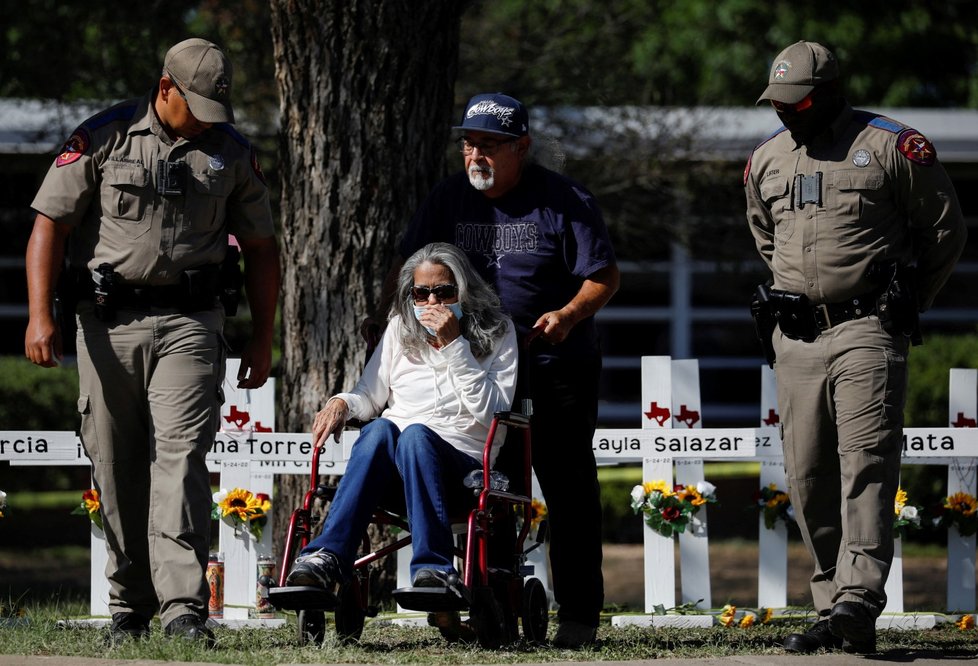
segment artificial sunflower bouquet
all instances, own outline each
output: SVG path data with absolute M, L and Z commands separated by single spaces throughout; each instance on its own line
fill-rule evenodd
M 921 520 L 920 507 L 910 504 L 908 500 L 908 494 L 902 487 L 898 487 L 894 503 L 894 515 L 893 534 L 894 538 L 901 538 L 906 536 L 909 529 L 920 529 L 921 525 Z
M 245 530 L 253 536 L 256 541 L 261 539 L 263 529 L 268 519 L 268 515 L 271 510 L 271 504 L 270 497 L 263 493 L 254 494 L 246 489 L 234 488 L 229 491 L 223 488 L 213 494 L 212 510 L 211 514 L 213 519 L 221 520 L 235 529 L 236 536 Z
M 645 523 L 660 535 L 667 537 L 683 533 L 693 517 L 703 505 L 718 502 L 715 495 L 716 487 L 707 481 L 700 481 L 695 486 L 676 484 L 670 489 L 664 480 L 659 480 L 636 485 L 631 492 L 631 505 L 634 512 L 644 514 Z
M 754 505 L 762 513 L 765 527 L 769 529 L 774 529 L 778 520 L 783 521 L 786 525 L 795 520 L 794 510 L 787 492 L 779 489 L 774 482 L 754 492 Z
M 80 504 L 72 511 L 72 515 L 86 515 L 96 527 L 102 530 L 103 526 L 102 518 L 100 513 L 101 503 L 99 493 L 97 489 L 92 488 L 83 492 Z
M 948 528 L 952 526 L 956 527 L 961 536 L 970 536 L 978 533 L 978 502 L 974 496 L 963 492 L 958 492 L 945 498 L 942 505 L 938 507 L 938 516 L 934 520 L 934 525 L 939 527 Z

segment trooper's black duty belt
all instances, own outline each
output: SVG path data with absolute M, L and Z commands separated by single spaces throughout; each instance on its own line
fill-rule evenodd
M 808 341 L 814 340 L 819 333 L 830 329 L 842 323 L 869 316 L 877 313 L 877 300 L 880 292 L 872 292 L 851 298 L 838 303 L 814 304 L 804 295 L 775 289 L 771 289 L 769 298 L 773 315 L 783 334 L 790 338 Z
M 121 309 L 148 312 L 154 308 L 172 308 L 186 313 L 209 309 L 216 306 L 220 295 L 220 266 L 214 265 L 182 272 L 180 282 L 172 285 L 134 285 L 121 282 L 111 266 L 103 264 L 93 274 L 83 271 L 73 271 L 72 287 L 75 298 L 79 301 L 90 301 L 94 303 L 97 317 L 105 321 L 111 321 L 116 311 Z

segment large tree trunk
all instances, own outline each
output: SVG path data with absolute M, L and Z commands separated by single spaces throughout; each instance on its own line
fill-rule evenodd
M 313 416 L 332 393 L 353 387 L 364 362 L 365 345 L 357 332 L 361 319 L 376 306 L 382 282 L 394 257 L 396 240 L 408 218 L 442 173 L 452 107 L 462 3 L 457 0 L 394 1 L 342 0 L 270 0 L 276 72 L 281 104 L 281 209 L 283 272 L 283 352 L 278 427 L 287 433 L 309 431 Z M 276 504 L 276 544 L 284 543 L 282 535 L 290 510 L 299 505 L 309 480 L 303 476 L 280 476 Z M 390 587 L 389 572 L 381 587 Z

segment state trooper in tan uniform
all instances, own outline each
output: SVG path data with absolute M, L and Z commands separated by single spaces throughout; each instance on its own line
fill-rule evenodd
M 50 368 L 61 358 L 61 341 L 54 313 L 54 292 L 68 244 L 67 283 L 77 304 L 76 315 L 82 439 L 102 501 L 102 514 L 109 557 L 106 573 L 110 583 L 111 641 L 148 635 L 150 619 L 158 612 L 167 635 L 213 643 L 213 635 L 205 625 L 209 592 L 204 576 L 209 548 L 211 496 L 205 458 L 219 424 L 225 356 L 223 301 L 235 290 L 236 262 L 228 260 L 230 232 L 240 244 L 254 333 L 242 355 L 239 387 L 256 388 L 265 383 L 270 370 L 274 315 L 279 285 L 279 262 L 267 189 L 251 145 L 228 124 L 234 122 L 230 101 L 231 65 L 216 44 L 192 38 L 172 47 L 166 55 L 161 80 L 147 95 L 115 105 L 84 122 L 69 138 L 48 173 L 32 205 L 37 214 L 26 254 L 30 317 L 25 338 L 25 353 L 36 364 Z
M 788 635 L 784 648 L 799 652 L 837 648 L 860 653 L 875 652 L 875 621 L 886 604 L 884 585 L 893 557 L 893 505 L 899 477 L 909 344 L 917 335 L 917 313 L 928 308 L 951 272 L 967 236 L 956 194 L 929 141 L 917 131 L 888 118 L 851 108 L 841 94 L 837 60 L 822 44 L 802 41 L 789 46 L 773 61 L 768 86 L 758 101 L 770 101 L 785 126 L 755 149 L 744 173 L 748 222 L 760 254 L 773 273 L 772 289 L 760 288 L 758 301 L 777 325 L 772 339 L 788 486 L 801 533 L 816 565 L 810 585 L 819 620 L 808 632 Z

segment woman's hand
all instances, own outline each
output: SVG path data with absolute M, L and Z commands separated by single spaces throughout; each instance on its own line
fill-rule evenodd
M 439 346 L 444 347 L 460 336 L 460 324 L 451 309 L 439 303 L 425 306 L 418 319 L 422 325 L 435 331 L 434 336 Z
M 333 435 L 336 442 L 340 442 L 340 435 L 349 417 L 349 408 L 346 402 L 340 398 L 332 398 L 327 403 L 315 416 L 312 430 L 314 445 L 318 448 L 324 444 L 329 435 Z

